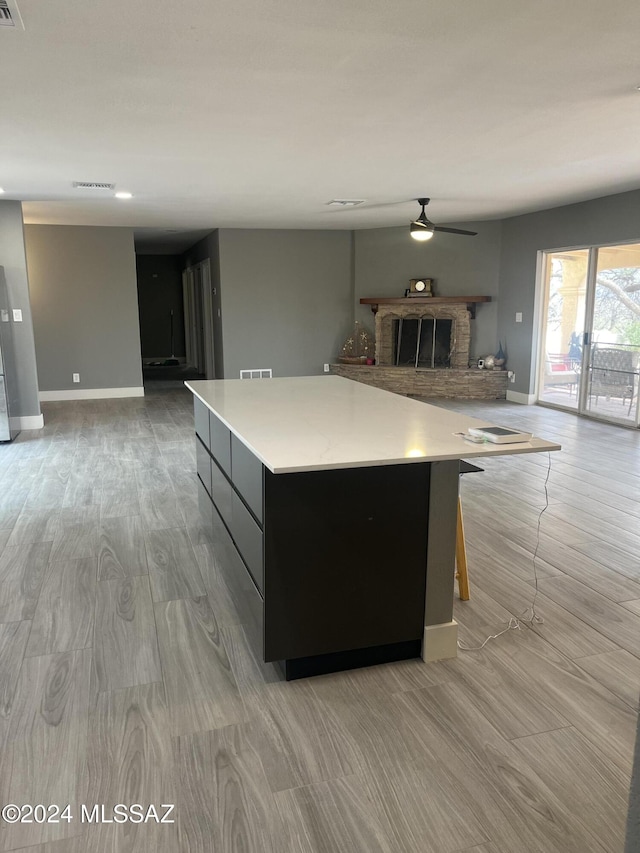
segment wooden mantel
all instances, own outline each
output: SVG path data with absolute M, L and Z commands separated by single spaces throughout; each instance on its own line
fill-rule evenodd
M 379 305 L 386 304 L 409 305 L 415 304 L 420 305 L 429 304 L 434 305 L 438 305 L 462 303 L 466 304 L 472 318 L 475 318 L 475 308 L 477 303 L 484 303 L 492 301 L 490 296 L 472 296 L 426 297 L 418 296 L 416 297 L 366 297 L 360 299 L 360 304 L 366 305 L 370 305 L 373 313 L 376 314 Z

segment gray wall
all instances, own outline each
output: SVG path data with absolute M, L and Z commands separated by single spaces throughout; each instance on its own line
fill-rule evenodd
M 216 230 L 193 246 L 182 258 L 185 266 L 210 258 L 214 308 L 214 347 L 218 377 L 236 378 L 245 367 L 272 367 L 275 375 L 301 375 L 321 372 L 323 363 L 334 360 L 355 316 L 372 329 L 373 314 L 358 302 L 362 296 L 402 295 L 411 277 L 434 277 L 438 295 L 491 295 L 494 302 L 479 306 L 473 328 L 472 355 L 494 353 L 500 340 L 508 347 L 508 367 L 516 372 L 516 381 L 509 389 L 531 394 L 533 387 L 531 352 L 534 326 L 536 256 L 538 251 L 640 239 L 640 190 L 504 220 L 460 225 L 479 232 L 477 238 L 440 234 L 424 245 L 410 240 L 407 227 L 352 231 Z M 115 387 L 141 385 L 132 236 L 128 229 L 28 225 L 26 234 L 38 360 L 42 390 L 77 389 L 71 382 L 71 372 L 81 372 L 81 387 Z M 23 297 L 27 286 L 23 263 L 20 274 L 20 205 L 1 201 L 4 265 L 16 267 L 10 276 Z M 23 370 L 31 379 L 31 392 L 25 377 L 23 414 L 36 414 L 34 360 L 28 356 L 28 325 L 23 324 Z M 9 265 L 5 258 L 17 248 L 17 258 Z M 517 311 L 523 312 L 523 324 L 514 324 Z
M 208 258 L 217 260 L 218 256 L 218 231 L 214 230 L 209 234 L 189 248 L 183 255 L 184 266 L 187 267 L 200 262 Z
M 18 407 L 16 415 L 24 417 L 41 415 L 38 394 L 38 378 L 27 269 L 21 203 L 12 201 L 0 201 L 0 266 L 4 266 L 8 292 L 11 308 L 22 309 L 23 323 L 13 323 L 13 340 L 17 364 L 18 384 Z
M 215 230 L 192 246 L 183 256 L 183 268 L 189 267 L 209 258 L 210 264 L 212 297 L 215 379 L 224 379 L 223 325 L 221 307 L 221 287 L 219 253 L 219 232 Z
M 220 229 L 219 234 L 220 272 L 224 334 L 224 378 L 238 378 L 240 369 L 261 367 L 273 369 L 274 376 L 308 375 L 322 373 L 324 363 L 334 361 L 349 330 L 352 311 L 351 268 L 351 233 L 342 231 Z
M 183 305 L 182 278 L 183 263 L 181 255 L 143 255 L 137 254 L 136 261 L 138 301 L 140 324 L 141 347 L 143 359 L 167 358 L 173 355 L 180 357 L 185 356 L 185 343 Z M 173 347 L 171 341 L 171 313 L 173 309 L 174 340 Z
M 491 295 L 493 302 L 477 306 L 476 320 L 472 322 L 472 356 L 478 356 L 495 353 L 498 347 L 497 329 L 501 222 L 479 222 L 454 225 L 461 228 L 479 232 L 475 237 L 437 233 L 427 243 L 420 243 L 410 238 L 408 225 L 396 228 L 369 229 L 355 232 L 355 291 L 356 317 L 373 330 L 374 320 L 369 307 L 359 305 L 359 299 L 363 297 L 388 296 L 402 297 L 412 278 L 423 277 L 435 279 L 435 290 L 437 296 L 478 295 Z
M 27 225 L 24 230 L 30 280 L 33 318 L 41 391 L 142 386 L 139 326 L 137 304 L 135 258 L 132 230 L 124 228 L 41 225 Z M 80 372 L 81 384 L 72 383 L 72 372 Z
M 516 381 L 509 389 L 525 393 L 534 393 L 535 360 L 531 356 L 533 339 L 537 251 L 585 246 L 600 243 L 614 243 L 640 239 L 640 191 L 633 191 L 508 219 L 502 222 L 502 249 L 500 265 L 500 294 L 498 314 L 498 334 L 507 345 L 508 355 L 508 368 L 516 372 Z M 515 312 L 523 312 L 523 324 L 515 324 Z

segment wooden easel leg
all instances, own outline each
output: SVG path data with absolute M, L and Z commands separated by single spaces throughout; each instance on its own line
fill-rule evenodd
M 457 515 L 456 546 L 456 577 L 458 581 L 459 595 L 461 600 L 466 601 L 470 599 L 470 593 L 467 564 L 466 549 L 462 511 L 461 498 L 458 496 Z

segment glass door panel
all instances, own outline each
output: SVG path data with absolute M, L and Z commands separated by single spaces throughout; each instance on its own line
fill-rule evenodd
M 640 381 L 640 243 L 598 248 L 597 252 L 592 329 L 589 342 L 588 365 L 586 380 L 585 413 L 609 420 L 638 424 L 638 393 Z
M 574 410 L 578 409 L 580 396 L 579 389 L 581 375 L 582 349 L 585 327 L 587 280 L 589 260 L 589 249 L 546 253 L 543 345 L 541 349 L 541 361 L 539 373 L 539 390 L 538 399 L 543 402 Z

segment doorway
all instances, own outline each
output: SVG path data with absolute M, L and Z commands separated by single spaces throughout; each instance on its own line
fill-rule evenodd
M 185 379 L 198 377 L 198 373 L 186 364 L 183 310 L 183 285 L 182 274 L 184 266 L 182 254 L 146 254 L 137 252 L 136 263 L 142 368 L 145 393 L 173 386 L 179 387 Z
M 610 422 L 636 427 L 640 425 L 639 387 L 640 383 L 640 242 L 548 252 L 543 253 L 543 320 L 538 375 L 538 402 Z

